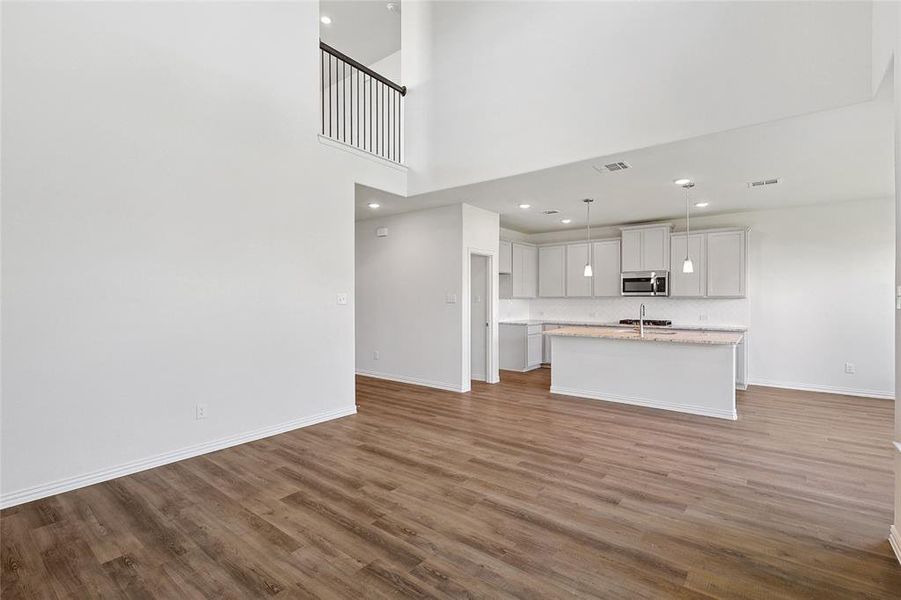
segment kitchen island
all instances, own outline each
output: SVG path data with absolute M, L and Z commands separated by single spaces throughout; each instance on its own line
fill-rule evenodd
M 551 373 L 551 393 L 644 406 L 732 420 L 737 419 L 735 400 L 735 351 L 743 336 L 738 332 L 646 329 L 643 336 L 633 327 L 564 327 L 544 333 L 552 340 L 553 366 Z

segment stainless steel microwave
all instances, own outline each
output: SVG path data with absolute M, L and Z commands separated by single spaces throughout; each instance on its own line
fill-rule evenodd
M 669 271 L 648 271 L 646 272 L 624 272 L 621 276 L 621 296 L 669 296 Z

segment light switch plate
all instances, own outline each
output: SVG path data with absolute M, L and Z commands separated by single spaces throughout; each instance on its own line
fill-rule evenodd
M 346 293 L 341 293 L 337 294 L 337 304 L 340 305 L 347 305 L 348 303 L 348 294 Z
M 456 304 L 457 300 L 457 295 L 454 293 L 450 293 L 446 294 L 446 303 L 451 304 Z

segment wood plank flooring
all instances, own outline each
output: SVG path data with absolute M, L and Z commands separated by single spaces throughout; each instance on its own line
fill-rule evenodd
M 886 539 L 892 515 L 892 401 L 758 388 L 739 395 L 739 422 L 550 395 L 548 370 L 526 374 L 504 372 L 501 385 L 479 385 L 464 395 L 359 377 L 357 382 L 359 414 L 7 509 L 0 514 L 3 598 L 509 598 L 901 598 L 901 570 Z

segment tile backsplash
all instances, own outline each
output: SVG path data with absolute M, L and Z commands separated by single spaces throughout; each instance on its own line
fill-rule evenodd
M 580 320 L 606 322 L 614 322 L 624 318 L 638 318 L 640 304 L 646 304 L 647 319 L 668 319 L 677 325 L 737 325 L 750 327 L 749 318 L 749 303 L 747 299 L 704 299 L 637 297 L 614 297 L 610 298 L 539 298 L 528 300 L 499 300 L 499 320 L 521 319 Z

